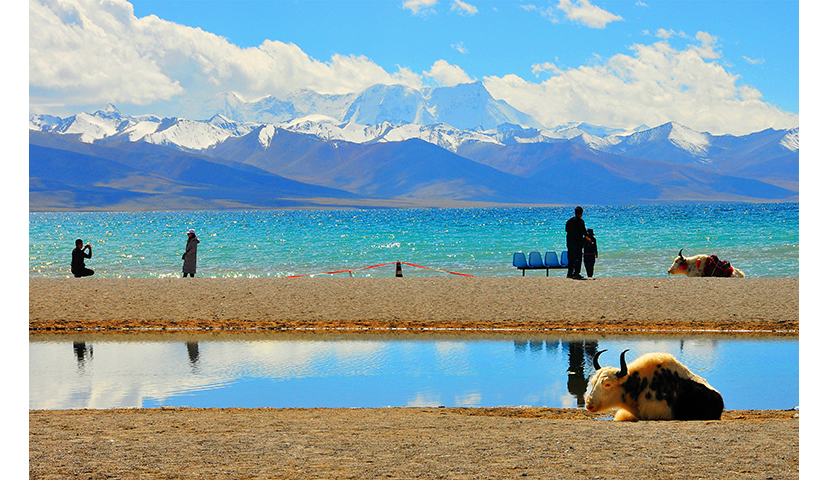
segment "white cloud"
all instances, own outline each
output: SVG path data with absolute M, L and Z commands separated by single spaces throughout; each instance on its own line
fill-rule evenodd
M 402 5 L 404 9 L 408 9 L 415 15 L 426 15 L 430 13 L 434 13 L 433 7 L 437 2 L 437 0 L 405 0 Z
M 267 40 L 257 47 L 241 48 L 212 33 L 159 19 L 153 15 L 137 19 L 127 0 L 29 0 L 29 109 L 31 113 L 75 114 L 80 110 L 66 111 L 76 106 L 101 106 L 111 102 L 119 105 L 177 104 L 197 97 L 231 91 L 250 101 L 270 94 L 279 97 L 302 87 L 322 93 L 337 94 L 359 92 L 374 84 L 400 84 L 421 89 L 425 83 L 448 86 L 475 81 L 460 67 L 438 59 L 428 71 L 418 72 L 399 66 L 391 73 L 364 56 L 336 54 L 326 61 L 311 58 L 297 45 Z M 713 133 L 750 133 L 770 127 L 785 128 L 798 125 L 798 115 L 783 111 L 763 101 L 759 91 L 740 82 L 739 76 L 725 70 L 716 36 L 700 31 L 693 37 L 660 29 L 658 36 L 687 38 L 690 44 L 679 50 L 665 40 L 649 45 L 633 45 L 630 54 L 620 54 L 577 68 L 563 69 L 551 62 L 534 63 L 531 71 L 544 81 L 528 81 L 515 75 L 484 77 L 484 83 L 492 95 L 531 115 L 548 127 L 577 120 L 614 127 L 652 126 L 675 120 L 692 128 Z M 419 8 L 426 8 L 434 3 L 422 1 Z M 451 46 L 463 53 L 463 43 Z M 527 10 L 541 11 L 535 7 L 524 5 Z
M 747 61 L 749 63 L 753 65 L 756 65 L 763 64 L 765 60 L 761 58 L 755 59 L 745 56 L 743 56 L 743 59 Z
M 454 0 L 451 7 L 451 11 L 456 11 L 463 15 L 473 15 L 478 13 L 478 9 L 474 6 L 464 2 L 460 0 Z
M 433 79 L 441 86 L 452 86 L 463 83 L 469 83 L 474 81 L 469 75 L 458 66 L 449 64 L 446 60 L 437 60 L 429 71 L 423 74 Z
M 161 64 L 165 59 L 148 49 L 156 40 L 146 36 L 146 27 L 158 26 L 157 18 L 153 17 L 144 22 L 135 22 L 131 5 L 125 2 L 112 2 L 94 5 L 82 0 L 74 1 L 42 2 L 31 0 L 29 4 L 29 84 L 35 90 L 57 90 L 74 103 L 90 103 L 105 98 L 109 101 L 145 104 L 157 99 L 168 99 L 185 91 L 180 82 L 164 72 Z
M 544 62 L 544 63 L 532 65 L 532 71 L 536 76 L 542 72 L 551 71 L 557 74 L 561 74 L 564 72 L 557 67 L 557 66 L 550 62 Z
M 700 31 L 695 38 L 702 44 L 699 46 L 694 48 L 702 58 L 711 59 L 715 59 L 720 57 L 720 54 L 715 50 L 716 46 L 717 38 L 709 33 Z
M 452 47 L 460 53 L 464 54 L 468 53 L 468 49 L 464 46 L 463 42 L 461 42 L 457 44 L 452 44 Z
M 660 28 L 655 35 L 660 38 L 664 39 L 668 39 L 674 35 L 675 35 L 675 33 L 672 29 L 668 31 L 662 28 Z
M 652 45 L 633 45 L 633 55 L 618 54 L 597 65 L 561 70 L 550 63 L 533 65 L 533 72 L 553 72 L 553 76 L 540 83 L 529 82 L 515 75 L 484 77 L 484 84 L 492 95 L 531 115 L 544 125 L 553 126 L 573 121 L 581 121 L 608 126 L 630 128 L 644 124 L 655 126 L 673 120 L 697 130 L 718 134 L 726 133 L 745 134 L 769 128 L 787 128 L 799 125 L 798 115 L 783 111 L 761 100 L 761 93 L 749 86 L 739 85 L 739 76 L 730 73 L 715 60 L 719 56 L 715 49 L 715 37 L 701 32 L 696 37 L 699 43 L 678 51 L 666 42 L 658 42 Z
M 566 13 L 568 19 L 585 24 L 589 27 L 603 29 L 609 22 L 624 20 L 621 16 L 616 15 L 591 4 L 588 0 L 559 0 L 558 8 Z
M 30 0 L 29 68 L 30 108 L 33 112 L 44 109 L 59 97 L 63 103 L 71 105 L 91 105 L 108 103 L 146 105 L 153 102 L 170 100 L 182 95 L 207 95 L 232 90 L 247 98 L 278 95 L 300 88 L 309 88 L 322 93 L 351 93 L 379 83 L 396 83 L 418 88 L 422 86 L 421 76 L 403 68 L 391 74 L 364 56 L 334 55 L 326 62 L 311 58 L 296 45 L 267 40 L 257 47 L 241 48 L 212 33 L 162 20 L 153 15 L 136 18 L 131 4 L 124 0 Z
M 537 12 L 543 17 L 547 19 L 553 23 L 558 23 L 557 15 L 554 7 L 550 7 L 542 8 L 532 4 L 525 4 L 520 6 L 523 9 L 530 12 Z

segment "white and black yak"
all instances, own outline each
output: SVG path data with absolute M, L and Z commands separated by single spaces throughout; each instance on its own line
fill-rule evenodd
M 598 358 L 605 350 L 601 350 L 594 356 L 593 363 L 596 371 L 589 381 L 590 392 L 586 401 L 586 409 L 595 413 L 618 408 L 614 421 L 660 420 L 720 420 L 724 408 L 723 397 L 706 380 L 693 373 L 673 356 L 667 353 L 649 353 L 641 356 L 627 366 L 625 358 L 626 350 L 620 356 L 620 368 L 610 367 L 599 367 Z
M 744 278 L 745 274 L 740 270 L 732 266 L 729 262 L 720 260 L 716 255 L 706 255 L 702 254 L 689 257 L 684 257 L 681 249 L 667 273 L 673 275 L 685 275 L 689 277 L 723 277 Z

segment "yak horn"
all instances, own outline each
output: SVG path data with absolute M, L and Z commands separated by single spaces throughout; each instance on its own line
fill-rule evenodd
M 617 378 L 622 378 L 627 375 L 628 371 L 626 362 L 625 358 L 625 354 L 630 350 L 628 348 L 621 353 L 620 360 L 620 371 L 617 375 Z
M 601 368 L 598 361 L 598 357 L 604 352 L 608 350 L 605 350 L 607 349 L 599 351 L 594 355 L 593 360 L 593 365 L 596 371 L 600 369 Z
M 680 249 L 678 256 L 679 258 L 683 258 L 682 253 L 683 249 L 684 248 Z

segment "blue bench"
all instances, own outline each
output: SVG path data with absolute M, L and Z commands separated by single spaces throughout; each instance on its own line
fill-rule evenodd
M 547 251 L 543 257 L 537 250 L 529 253 L 528 260 L 525 253 L 516 251 L 513 255 L 513 266 L 522 271 L 524 277 L 526 270 L 536 270 L 545 269 L 547 277 L 549 274 L 549 269 L 563 269 L 568 267 L 568 256 L 567 251 L 561 252 L 560 262 L 555 251 Z

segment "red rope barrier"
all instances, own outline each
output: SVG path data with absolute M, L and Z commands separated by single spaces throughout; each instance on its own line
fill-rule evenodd
M 400 262 L 403 263 L 403 264 L 419 268 L 432 270 L 437 271 L 444 273 L 462 276 L 473 277 L 475 276 L 468 274 L 467 274 L 448 271 L 440 269 L 433 268 L 421 266 L 405 262 Z
M 342 273 L 347 273 L 351 274 L 356 271 L 363 270 L 401 263 L 407 265 L 418 268 L 432 270 L 454 275 L 469 277 L 474 277 L 473 275 L 448 271 L 440 269 L 421 266 L 405 262 L 389 262 L 385 263 L 353 269 L 325 272 L 311 274 L 295 275 L 287 276 L 283 278 L 293 278 L 306 277 L 318 275 L 326 275 Z

